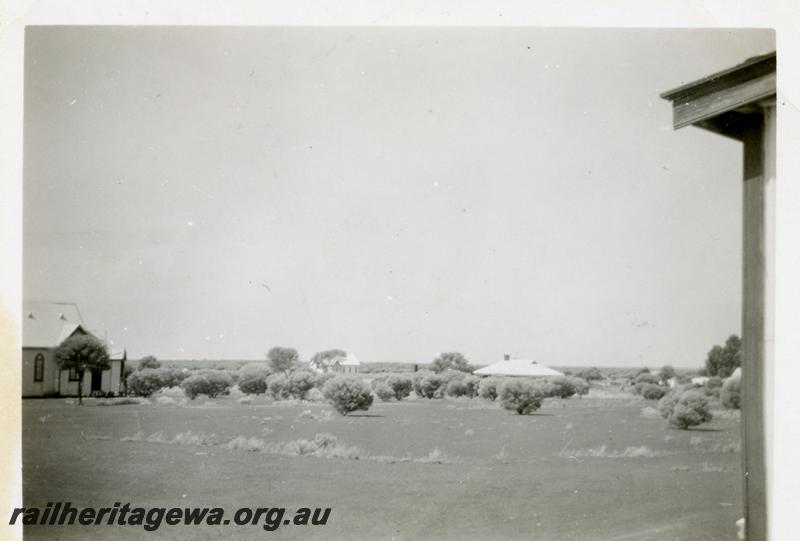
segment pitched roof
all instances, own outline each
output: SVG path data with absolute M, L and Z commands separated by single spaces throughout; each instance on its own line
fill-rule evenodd
M 23 347 L 35 347 L 50 348 L 58 346 L 61 342 L 79 330 L 84 333 L 91 334 L 86 328 L 76 304 L 72 303 L 24 300 L 23 305 Z
M 529 359 L 511 359 L 500 361 L 483 368 L 474 371 L 473 374 L 480 375 L 514 376 L 545 377 L 562 376 L 565 374 Z

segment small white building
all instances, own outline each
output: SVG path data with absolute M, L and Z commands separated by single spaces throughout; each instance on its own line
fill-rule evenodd
M 75 370 L 60 370 L 55 359 L 54 350 L 66 339 L 75 335 L 94 335 L 86 329 L 79 310 L 76 304 L 56 302 L 25 300 L 24 304 L 23 321 L 22 374 L 22 397 L 36 397 L 53 395 L 68 396 L 78 396 L 78 378 Z M 83 394 L 87 396 L 94 394 L 106 395 L 119 393 L 124 371 L 125 354 L 112 356 L 109 369 L 85 372 L 83 378 Z
M 356 356 L 348 352 L 345 356 L 341 356 L 334 359 L 331 365 L 332 371 L 344 374 L 358 374 L 360 369 L 360 362 Z
M 521 377 L 549 377 L 564 376 L 564 374 L 558 371 L 541 364 L 534 360 L 526 359 L 511 359 L 509 355 L 505 355 L 503 360 L 492 364 L 483 368 L 473 371 L 473 374 L 480 376 L 498 376 Z

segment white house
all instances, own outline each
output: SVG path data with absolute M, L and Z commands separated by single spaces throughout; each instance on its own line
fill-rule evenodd
M 320 373 L 327 372 L 333 372 L 347 374 L 355 374 L 359 373 L 360 365 L 361 364 L 357 357 L 351 353 L 344 353 L 342 354 L 326 357 L 317 361 L 310 361 L 310 367 L 315 371 Z
M 78 396 L 78 378 L 74 370 L 60 370 L 55 360 L 54 351 L 64 340 L 75 335 L 93 335 L 86 327 L 76 304 L 70 303 L 25 300 L 23 315 L 22 374 L 22 397 L 32 397 L 53 395 L 68 396 Z M 121 355 L 112 355 L 109 369 L 85 373 L 83 379 L 83 391 L 84 395 L 101 394 L 119 394 L 126 354 Z
M 473 374 L 481 376 L 500 376 L 523 377 L 547 377 L 564 376 L 564 374 L 558 371 L 541 364 L 534 360 L 526 359 L 511 359 L 509 355 L 504 355 L 504 360 L 492 364 L 483 368 L 473 371 Z

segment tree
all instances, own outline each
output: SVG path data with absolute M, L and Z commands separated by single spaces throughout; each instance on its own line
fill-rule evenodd
M 368 410 L 374 400 L 369 386 L 360 379 L 353 376 L 345 376 L 343 375 L 333 378 L 324 384 L 323 391 L 324 396 L 341 415 L 346 415 L 352 411 L 361 410 Z
M 693 426 L 708 422 L 712 420 L 712 415 L 710 409 L 708 400 L 704 394 L 695 390 L 681 390 L 672 391 L 663 397 L 658 404 L 659 410 L 663 417 L 667 418 L 670 424 L 677 427 L 685 430 Z
M 472 370 L 466 358 L 461 353 L 455 352 L 445 352 L 436 357 L 432 363 L 431 368 L 433 371 L 438 373 L 449 369 L 456 370 L 463 372 L 471 372 Z
M 78 380 L 78 390 L 79 404 L 82 404 L 82 388 L 85 371 L 102 370 L 110 368 L 109 357 L 105 344 L 95 337 L 88 335 L 76 335 L 66 339 L 55 349 L 55 359 L 61 370 L 75 370 Z
M 148 368 L 153 369 L 157 369 L 161 367 L 161 363 L 157 360 L 156 356 L 148 355 L 139 360 L 138 367 L 139 370 L 147 369 Z
M 737 367 L 741 366 L 741 339 L 736 335 L 730 335 L 726 341 L 724 346 L 715 345 L 708 353 L 705 363 L 705 370 L 708 376 L 718 376 L 723 379 L 729 377 Z
M 671 378 L 675 377 L 676 373 L 674 368 L 670 365 L 664 365 L 661 369 L 659 373 L 659 377 L 661 381 L 666 383 Z
M 262 394 L 266 392 L 267 388 L 266 379 L 269 374 L 268 366 L 264 363 L 249 363 L 239 369 L 238 387 L 243 393 L 252 394 Z
M 539 387 L 534 383 L 517 379 L 510 379 L 501 386 L 498 398 L 504 408 L 513 411 L 521 415 L 530 413 L 536 410 L 541 406 L 544 396 Z
M 285 373 L 292 369 L 300 360 L 297 350 L 293 348 L 277 347 L 272 347 L 267 354 L 267 357 L 272 373 L 284 372 Z
M 339 349 L 331 349 L 318 352 L 313 355 L 309 361 L 311 366 L 326 372 L 330 369 L 329 364 L 331 360 L 340 357 L 346 357 L 346 351 Z

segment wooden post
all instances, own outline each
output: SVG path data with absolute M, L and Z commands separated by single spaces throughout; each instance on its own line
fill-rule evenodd
M 771 385 L 773 338 L 774 244 L 775 152 L 775 107 L 767 104 L 763 109 L 764 115 L 753 115 L 753 119 L 744 133 L 743 234 L 742 384 L 742 459 L 746 537 L 747 541 L 761 541 L 767 539 L 768 526 L 767 463 L 769 451 L 767 444 L 772 432 L 767 397 L 771 397 Z

